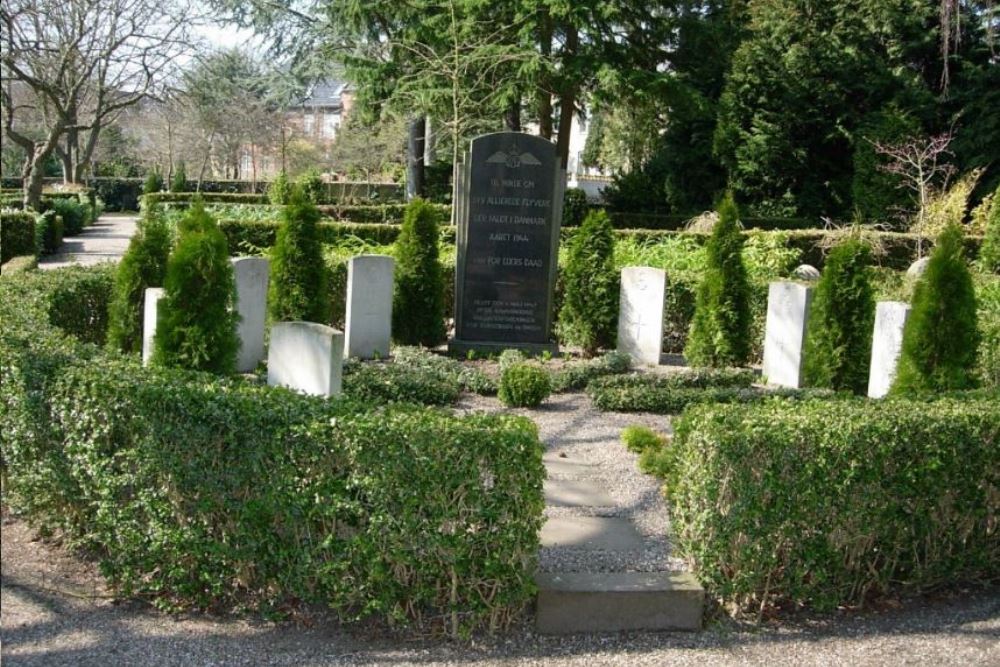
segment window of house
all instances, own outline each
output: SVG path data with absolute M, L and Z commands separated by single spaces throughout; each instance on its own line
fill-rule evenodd
M 315 121 L 315 117 L 313 112 L 309 111 L 305 112 L 303 122 L 303 130 L 306 135 L 311 135 L 314 133 Z
M 324 138 L 331 139 L 335 137 L 341 121 L 340 114 L 334 113 L 326 113 L 323 118 L 322 135 Z

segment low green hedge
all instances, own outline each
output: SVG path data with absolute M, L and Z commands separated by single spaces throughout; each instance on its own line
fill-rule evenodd
M 0 269 L 0 274 L 5 278 L 9 278 L 36 269 L 38 265 L 38 258 L 34 255 L 25 255 L 12 258 L 2 265 L 2 269 Z
M 964 579 L 989 580 L 1000 577 L 1000 533 L 997 529 L 1000 478 L 1000 395 L 994 393 L 924 402 L 893 400 L 874 402 L 862 399 L 792 403 L 778 400 L 750 406 L 700 406 L 689 410 L 676 423 L 665 487 L 679 550 L 692 562 L 702 583 L 724 602 L 755 613 L 768 604 L 804 605 L 821 610 L 864 603 L 869 597 L 899 588 L 916 591 Z
M 360 205 L 323 205 L 318 207 L 323 215 L 336 221 L 363 224 L 401 224 L 407 205 L 399 202 L 398 204 Z M 439 224 L 448 224 L 452 207 L 439 204 L 430 204 L 431 208 L 436 211 L 439 217 Z
M 268 204 L 269 200 L 267 194 L 218 192 L 161 192 L 142 195 L 140 199 L 140 208 L 166 204 L 176 207 L 186 208 L 196 197 L 200 197 L 205 203 L 252 204 Z
M 63 241 L 64 235 L 64 226 L 62 217 L 52 210 L 36 216 L 36 228 L 35 232 L 36 240 L 36 248 L 40 254 L 51 254 L 58 251 Z
M 96 318 L 97 302 L 53 323 L 53 310 L 79 302 L 64 301 L 69 294 L 81 295 L 97 279 L 112 284 L 107 269 L 72 269 L 32 274 L 0 283 L 0 401 L 0 451 L 6 469 L 5 501 L 37 526 L 57 532 L 100 557 L 102 571 L 120 595 L 144 597 L 166 609 L 275 609 L 292 600 L 327 605 L 345 620 L 370 617 L 458 634 L 474 627 L 501 627 L 531 599 L 543 507 L 541 447 L 535 426 L 523 418 L 496 416 L 458 417 L 446 412 L 404 405 L 380 406 L 302 396 L 287 390 L 178 370 L 148 369 L 77 339 L 86 317 Z
M 587 384 L 587 393 L 600 410 L 623 412 L 650 412 L 662 414 L 672 414 L 682 411 L 688 404 L 696 402 L 746 402 L 763 397 L 764 391 L 751 388 L 756 376 L 750 369 L 700 369 L 674 372 L 667 374 L 635 374 L 600 377 Z
M 0 215 L 0 265 L 14 257 L 28 255 L 36 254 L 35 219 L 35 214 L 24 212 L 3 211 Z

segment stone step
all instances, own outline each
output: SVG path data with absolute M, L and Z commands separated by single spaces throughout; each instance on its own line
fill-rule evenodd
M 544 481 L 544 492 L 546 505 L 556 507 L 610 507 L 615 505 L 614 500 L 599 486 L 594 482 L 584 480 L 562 479 L 550 479 Z
M 611 517 L 565 516 L 547 518 L 540 533 L 542 547 L 556 547 L 592 550 L 621 551 L 640 551 L 644 545 L 644 539 L 631 522 L 625 518 Z
M 538 587 L 536 622 L 538 632 L 544 634 L 562 634 L 643 630 L 697 630 L 701 629 L 705 592 L 692 574 L 687 572 L 664 572 L 562 573 L 537 573 L 535 580 Z

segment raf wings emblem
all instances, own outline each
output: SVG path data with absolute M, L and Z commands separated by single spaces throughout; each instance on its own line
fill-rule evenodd
M 520 151 L 516 143 L 513 143 L 508 151 L 497 151 L 486 160 L 489 163 L 498 163 L 505 164 L 511 168 L 515 168 L 525 165 L 541 165 L 541 163 L 536 157 L 529 153 Z

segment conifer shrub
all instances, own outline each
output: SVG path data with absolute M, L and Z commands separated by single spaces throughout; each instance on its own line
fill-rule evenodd
M 226 239 L 200 201 L 196 201 L 179 224 L 177 244 L 168 259 L 164 283 L 165 293 L 159 304 L 157 324 L 152 361 L 156 365 L 222 373 L 232 372 L 239 347 L 236 331 L 237 316 L 235 312 L 235 282 Z
M 152 194 L 161 192 L 164 188 L 163 177 L 158 169 L 155 169 L 148 173 L 144 182 L 142 193 L 144 194 Z
M 392 331 L 394 340 L 401 345 L 421 345 L 432 347 L 444 341 L 446 333 L 444 319 L 444 288 L 442 272 L 438 257 L 438 247 L 439 237 L 436 211 L 431 204 L 421 199 L 415 199 L 407 207 L 396 246 L 396 268 L 392 320 Z
M 751 352 L 750 329 L 751 325 L 750 300 L 750 287 L 742 257 L 743 239 L 738 222 L 740 213 L 730 193 L 718 205 L 719 216 L 706 247 L 706 267 L 696 294 L 695 311 L 684 352 L 685 357 L 693 366 L 710 367 L 738 366 L 747 364 Z
M 989 210 L 986 217 L 986 223 L 985 236 L 980 250 L 979 261 L 981 268 L 985 271 L 1000 274 L 1000 187 L 998 187 L 992 198 Z
M 292 185 L 286 173 L 283 169 L 271 183 L 268 188 L 268 196 L 269 200 L 272 205 L 286 205 L 289 201 L 292 191 Z
M 505 405 L 512 407 L 537 407 L 551 394 L 551 381 L 548 372 L 536 363 L 526 362 L 518 362 L 510 365 L 502 371 L 498 394 L 499 400 Z
M 89 205 L 82 203 L 77 198 L 62 197 L 51 200 L 51 208 L 63 221 L 63 231 L 65 236 L 76 236 L 87 226 L 93 222 L 92 218 L 93 212 Z
M 323 202 L 324 184 L 321 176 L 318 171 L 314 169 L 310 169 L 301 175 L 298 180 L 297 184 L 308 200 L 315 204 L 319 204 Z
M 329 320 L 328 272 L 322 253 L 322 247 L 317 229 L 320 213 L 299 187 L 293 191 L 288 205 L 282 212 L 282 220 L 271 255 L 271 272 L 269 292 L 269 310 L 272 321 L 307 321 L 325 323 Z
M 186 170 L 184 162 L 180 162 L 177 166 L 173 174 L 170 185 L 170 192 L 176 193 L 187 192 L 187 181 Z
M 133 236 L 116 272 L 109 315 L 108 345 L 115 349 L 130 353 L 142 351 L 142 327 L 145 289 L 152 287 L 160 287 L 164 285 L 167 263 L 172 243 L 172 233 L 169 226 L 155 210 L 147 213 L 139 223 L 137 233 Z
M 900 185 L 900 177 L 883 169 L 888 159 L 878 154 L 874 143 L 898 144 L 920 134 L 921 128 L 918 120 L 892 103 L 886 108 L 869 115 L 863 122 L 857 134 L 854 147 L 852 192 L 854 209 L 864 220 L 883 221 L 898 214 L 913 203 L 912 197 Z
M 614 264 L 614 232 L 610 219 L 604 211 L 595 211 L 588 214 L 578 231 L 574 234 L 570 243 L 568 258 L 563 274 L 564 299 L 559 318 L 559 335 L 565 342 L 581 346 L 586 357 L 593 356 L 599 349 L 615 347 L 619 301 L 619 274 Z
M 866 392 L 870 366 L 875 304 L 871 276 L 872 251 L 867 244 L 857 239 L 847 239 L 831 250 L 816 289 L 808 324 L 804 364 L 804 377 L 807 385 L 862 394 Z
M 972 388 L 975 384 L 975 369 L 979 339 L 976 298 L 970 272 L 963 257 L 962 230 L 956 225 L 949 225 L 939 236 L 926 269 L 914 289 L 910 315 L 904 329 L 902 347 L 892 394 L 909 395 Z
M 567 188 L 564 194 L 562 217 L 562 227 L 575 227 L 581 224 L 588 212 L 589 208 L 587 197 L 585 191 L 579 188 Z

